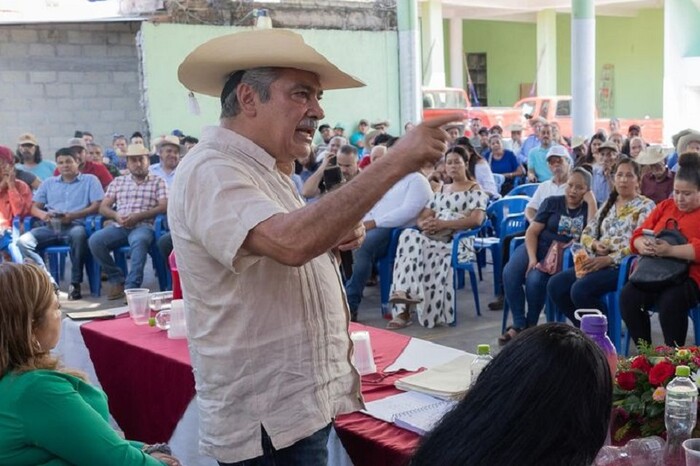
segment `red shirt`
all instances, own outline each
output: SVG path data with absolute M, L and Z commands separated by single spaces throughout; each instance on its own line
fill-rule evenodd
M 32 192 L 30 187 L 22 181 L 16 179 L 15 184 L 16 190 L 4 190 L 0 191 L 0 231 L 11 228 L 13 216 L 29 216 L 32 204 Z
M 113 179 L 113 176 L 109 172 L 107 168 L 102 164 L 95 163 L 90 161 L 85 161 L 83 165 L 80 169 L 81 174 L 82 173 L 95 175 L 99 180 L 103 188 L 106 189 Z M 58 168 L 54 172 L 54 176 L 58 175 L 60 174 Z
M 664 200 L 668 199 L 673 190 L 674 177 L 674 173 L 667 169 L 665 170 L 664 176 L 659 182 L 652 173 L 647 173 L 642 177 L 641 186 L 641 193 L 645 196 L 653 200 L 657 204 L 661 203 Z
M 700 208 L 690 212 L 683 212 L 678 209 L 673 199 L 667 199 L 658 204 L 645 220 L 643 224 L 634 231 L 630 241 L 632 253 L 639 254 L 634 245 L 634 241 L 643 234 L 642 229 L 650 229 L 657 233 L 664 229 L 671 228 L 672 222 L 668 221 L 668 227 L 666 225 L 668 220 L 673 219 L 678 223 L 678 228 L 695 250 L 695 261 L 691 262 L 689 269 L 690 277 L 700 286 Z

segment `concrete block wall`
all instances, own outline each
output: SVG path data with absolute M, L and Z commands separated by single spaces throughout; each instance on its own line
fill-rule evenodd
M 15 148 L 18 135 L 28 131 L 36 134 L 45 157 L 52 160 L 56 150 L 63 146 L 76 130 L 87 130 L 93 133 L 96 141 L 106 147 L 111 145 L 112 134 L 116 132 L 128 135 L 137 130 L 147 134 L 147 125 L 141 99 L 139 58 L 136 43 L 136 36 L 140 28 L 140 22 L 111 22 L 107 23 L 8 25 L 0 26 L 0 144 Z

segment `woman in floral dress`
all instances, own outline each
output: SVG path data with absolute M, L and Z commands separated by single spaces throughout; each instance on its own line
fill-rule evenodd
M 602 206 L 595 219 L 587 225 L 582 234 L 581 241 L 589 256 L 582 266 L 586 276 L 577 279 L 574 268 L 564 270 L 551 278 L 547 287 L 547 292 L 560 311 L 564 314 L 578 327 L 579 323 L 574 316 L 575 309 L 598 309 L 607 314 L 605 303 L 602 298 L 605 294 L 616 290 L 619 266 L 623 258 L 630 254 L 630 239 L 634 230 L 640 225 L 655 207 L 654 201 L 638 193 L 640 184 L 640 167 L 633 159 L 624 158 L 618 162 L 614 169 L 613 189 L 606 203 Z
M 455 321 L 455 313 L 453 283 L 453 270 L 451 266 L 452 240 L 454 232 L 479 226 L 483 221 L 489 197 L 473 179 L 467 168 L 469 157 L 465 150 L 460 147 L 454 147 L 446 153 L 445 162 L 447 174 L 452 180 L 451 184 L 444 185 L 441 191 L 436 193 L 420 214 L 417 223 L 419 230 L 411 229 L 404 230 L 400 236 L 393 273 L 392 314 L 393 318 L 386 328 L 393 329 L 402 328 L 411 324 L 411 307 L 415 305 L 415 311 L 420 325 L 431 328 L 438 324 L 449 324 Z M 473 237 L 460 240 L 459 249 L 459 261 L 469 261 L 474 259 Z

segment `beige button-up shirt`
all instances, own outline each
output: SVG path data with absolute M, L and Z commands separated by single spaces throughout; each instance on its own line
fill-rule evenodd
M 229 130 L 218 127 L 206 127 L 200 141 L 180 163 L 172 187 L 168 213 L 184 296 L 189 342 L 200 412 L 200 452 L 223 462 L 236 462 L 262 455 L 260 424 L 268 431 L 275 449 L 284 448 L 324 427 L 338 414 L 362 408 L 359 376 L 350 363 L 351 345 L 349 337 L 347 304 L 337 267 L 330 254 L 324 254 L 300 267 L 285 266 L 270 258 L 252 254 L 241 247 L 248 232 L 261 222 L 276 214 L 294 211 L 304 206 L 291 180 L 276 169 L 275 159 L 251 141 Z

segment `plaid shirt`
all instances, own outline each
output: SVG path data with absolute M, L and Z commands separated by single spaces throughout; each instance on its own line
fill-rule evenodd
M 140 184 L 135 181 L 131 175 L 120 176 L 114 179 L 107 189 L 105 197 L 116 199 L 116 210 L 119 216 L 124 216 L 149 210 L 155 208 L 158 204 L 159 200 L 168 198 L 168 189 L 165 181 L 161 177 L 150 174 Z M 153 219 L 151 218 L 141 223 L 153 224 Z

